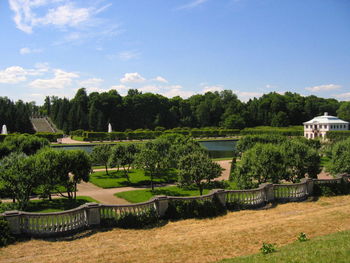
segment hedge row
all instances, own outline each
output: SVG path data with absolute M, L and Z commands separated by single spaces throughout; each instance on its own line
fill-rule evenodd
M 286 136 L 303 136 L 304 134 L 303 127 L 301 126 L 296 126 L 279 128 L 277 127 L 259 126 L 261 127 L 249 128 L 245 128 L 239 132 L 242 135 L 252 135 L 271 134 L 276 134 Z
M 333 141 L 337 141 L 342 140 L 349 138 L 350 138 L 350 131 L 328 131 L 327 134 L 327 138 Z
M 234 136 L 239 134 L 239 130 L 231 129 L 204 130 L 195 129 L 189 130 L 179 130 L 175 130 L 157 131 L 139 130 L 128 132 L 110 132 L 112 133 L 104 132 L 83 132 L 82 136 L 84 141 L 91 141 L 124 140 L 134 140 L 153 139 L 163 134 L 174 133 L 192 136 L 197 138 L 212 137 L 223 137 Z
M 51 142 L 57 142 L 57 139 L 62 138 L 63 138 L 63 133 L 54 133 L 42 132 L 39 132 L 35 133 L 35 136 L 42 138 L 44 138 L 50 141 Z
M 51 142 L 57 142 L 57 139 L 62 138 L 63 138 L 63 133 L 54 133 L 42 132 L 38 132 L 34 134 L 34 135 L 38 137 L 47 139 L 48 140 Z M 6 136 L 17 135 L 15 134 L 0 134 L 0 142 L 3 142 L 6 137 Z

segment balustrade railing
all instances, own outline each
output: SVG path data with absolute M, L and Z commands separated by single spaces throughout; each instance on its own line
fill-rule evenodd
M 113 219 L 117 220 L 126 214 L 132 214 L 138 216 L 152 211 L 157 213 L 159 217 L 164 216 L 170 202 L 190 202 L 194 201 L 205 202 L 211 202 L 215 196 L 223 206 L 232 207 L 237 204 L 239 208 L 253 208 L 261 206 L 269 202 L 279 202 L 300 201 L 304 200 L 311 195 L 315 184 L 338 184 L 343 182 L 349 186 L 349 181 L 350 175 L 342 175 L 334 179 L 305 179 L 302 183 L 292 184 L 265 184 L 256 189 L 244 190 L 216 190 L 206 195 L 189 197 L 159 196 L 143 203 L 124 205 L 108 205 L 91 203 L 80 206 L 80 207 L 62 212 L 46 213 L 32 213 L 16 211 L 9 211 L 2 214 L 9 223 L 10 228 L 14 234 L 24 234 L 30 236 L 51 236 L 70 233 L 76 231 L 92 226 L 101 224 L 101 220 L 108 219 Z

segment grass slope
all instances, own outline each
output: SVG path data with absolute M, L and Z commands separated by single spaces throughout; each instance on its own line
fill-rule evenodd
M 90 182 L 101 188 L 109 188 L 122 187 L 131 186 L 150 185 L 150 177 L 145 175 L 143 171 L 138 169 L 134 169 L 130 171 L 129 175 L 130 179 L 130 184 L 126 179 L 122 170 L 111 170 L 108 175 L 103 171 L 95 172 L 90 175 Z M 175 170 L 171 170 L 163 176 L 165 177 L 153 179 L 155 183 L 171 183 L 177 181 L 177 174 Z
M 299 233 L 304 231 L 309 236 L 312 242 L 318 237 L 342 231 L 350 231 L 350 196 L 338 196 L 336 197 L 323 197 L 315 202 L 307 202 L 280 204 L 270 210 L 248 210 L 236 212 L 231 212 L 224 216 L 208 219 L 197 220 L 193 219 L 170 222 L 161 227 L 141 230 L 123 229 L 115 229 L 108 231 L 100 232 L 90 236 L 72 241 L 60 241 L 54 242 L 34 239 L 26 242 L 20 242 L 0 249 L 0 263 L 14 263 L 31 262 L 39 263 L 77 262 L 93 263 L 98 262 L 147 262 L 158 263 L 162 262 L 183 263 L 203 263 L 216 262 L 225 259 L 258 253 L 263 243 L 276 243 L 278 248 L 294 243 Z M 350 257 L 346 254 L 341 254 L 336 258 L 329 258 L 337 262 L 346 262 Z M 328 253 L 320 262 L 327 263 Z M 344 243 L 349 243 L 348 239 L 344 239 Z M 316 258 L 318 252 L 314 249 Z M 316 243 L 310 243 L 317 247 Z
M 221 262 L 232 263 L 282 263 L 348 263 L 350 260 L 350 231 L 349 230 L 315 238 L 305 242 L 301 242 L 297 241 L 293 243 L 277 249 L 277 252 L 265 255 L 258 254 L 230 259 L 221 261 Z

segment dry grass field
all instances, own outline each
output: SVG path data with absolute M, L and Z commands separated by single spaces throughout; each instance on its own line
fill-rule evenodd
M 251 210 L 229 213 L 224 216 L 212 219 L 198 220 L 186 220 L 169 223 L 162 227 L 146 230 L 124 230 L 116 229 L 106 232 L 101 232 L 88 237 L 72 241 L 51 241 L 35 240 L 19 243 L 0 249 L 0 262 L 4 263 L 13 262 L 36 262 L 136 262 L 214 262 L 226 258 L 231 258 L 237 256 L 257 253 L 263 242 L 275 243 L 279 246 L 294 242 L 300 232 L 305 232 L 311 238 L 331 233 L 350 229 L 350 196 L 340 196 L 328 198 L 324 197 L 315 202 L 287 203 L 268 210 Z

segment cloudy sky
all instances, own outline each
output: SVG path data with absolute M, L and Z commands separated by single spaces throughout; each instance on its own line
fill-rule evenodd
M 336 98 L 340 100 L 350 100 L 350 1 L 346 0 L 193 0 L 79 0 L 0 0 L 0 96 L 6 96 L 14 100 L 34 101 L 41 105 L 45 96 L 52 95 L 71 98 L 79 87 L 85 87 L 88 92 L 115 89 L 123 95 L 131 88 L 136 88 L 144 92 L 154 92 L 170 97 L 179 95 L 185 98 L 197 93 L 227 89 L 232 89 L 242 101 L 273 91 L 281 92 L 290 91 L 302 94 Z

